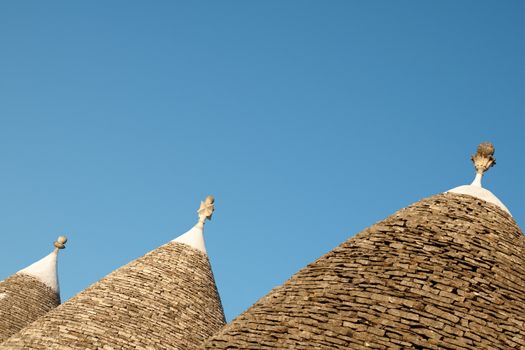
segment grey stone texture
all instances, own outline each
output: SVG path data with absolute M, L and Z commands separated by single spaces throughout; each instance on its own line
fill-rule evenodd
M 60 298 L 58 294 L 42 282 L 28 275 L 22 274 L 15 274 L 0 282 L 0 344 L 2 342 L 35 320 L 60 304 Z
M 514 220 L 497 206 L 470 196 L 445 193 L 434 196 L 414 204 L 361 232 L 297 273 L 283 285 L 276 288 L 203 344 L 200 349 L 398 349 L 404 348 L 427 349 L 525 349 L 525 238 Z
M 223 310 L 207 255 L 185 244 L 171 242 L 120 268 L 47 314 L 0 345 L 0 349 L 145 349 L 194 349 L 222 327 L 225 323 Z

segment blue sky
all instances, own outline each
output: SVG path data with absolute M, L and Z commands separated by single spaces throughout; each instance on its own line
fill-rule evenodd
M 207 247 L 228 319 L 232 318 L 305 265 L 373 223 L 418 200 L 472 181 L 475 172 L 469 159 L 479 142 L 492 141 L 496 147 L 497 165 L 486 174 L 483 184 L 503 201 L 522 227 L 525 222 L 525 43 L 524 1 L 360 1 L 88 1 L 5 1 L 0 3 L 0 278 L 6 277 L 48 253 L 56 236 L 64 233 L 71 239 L 59 262 L 62 296 L 65 300 L 120 266 L 178 236 L 194 225 L 199 201 L 210 193 L 216 196 L 216 214 L 205 230 Z

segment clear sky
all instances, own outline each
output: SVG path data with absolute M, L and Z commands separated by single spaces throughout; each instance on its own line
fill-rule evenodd
M 522 228 L 525 224 L 525 108 L 524 2 L 516 0 L 383 1 L 1 1 L 0 6 L 0 280 L 49 253 L 57 235 L 66 234 L 70 240 L 60 259 L 60 281 L 64 301 L 118 267 L 180 235 L 194 224 L 199 201 L 214 193 L 217 210 L 205 233 L 208 250 L 228 320 L 234 317 L 295 272 L 371 224 L 420 199 L 471 182 L 475 174 L 469 158 L 481 141 L 495 143 L 497 164 L 484 178 L 484 185 L 504 202 Z

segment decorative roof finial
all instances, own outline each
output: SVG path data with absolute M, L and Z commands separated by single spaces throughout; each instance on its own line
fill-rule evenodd
M 476 175 L 474 181 L 469 185 L 465 185 L 454 188 L 446 192 L 469 195 L 475 197 L 476 197 L 498 206 L 510 215 L 512 215 L 502 202 L 493 194 L 488 190 L 482 187 L 481 180 L 484 173 L 491 167 L 495 165 L 495 158 L 493 157 L 495 150 L 494 146 L 490 143 L 486 142 L 487 143 L 482 143 L 478 146 L 476 154 L 472 155 L 471 158 L 476 169 Z
M 496 161 L 493 156 L 495 151 L 493 144 L 488 142 L 484 142 L 486 143 L 482 143 L 478 146 L 476 154 L 472 155 L 471 159 L 473 162 L 476 169 L 476 176 L 474 180 L 471 185 L 479 187 L 482 187 L 481 182 L 482 177 L 485 172 L 491 167 L 495 165 Z
M 206 220 L 206 219 L 211 220 L 213 213 L 215 209 L 214 204 L 214 197 L 210 195 L 204 200 L 206 201 L 202 201 L 198 210 L 199 222 L 198 220 L 197 226 L 202 228 L 203 227 Z
M 55 242 L 54 243 L 55 249 L 56 247 L 55 251 L 57 251 L 65 248 L 65 244 L 67 241 L 67 237 L 65 236 L 59 236 Z
M 488 170 L 488 169 L 496 164 L 496 160 L 493 156 L 495 151 L 495 149 L 492 143 L 486 142 L 487 143 L 482 143 L 478 146 L 476 154 L 471 156 L 471 159 L 473 162 L 477 172 L 478 173 L 482 174 Z

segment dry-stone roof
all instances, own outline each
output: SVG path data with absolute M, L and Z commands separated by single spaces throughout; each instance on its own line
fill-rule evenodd
M 423 200 L 404 209 L 365 230 L 300 271 L 283 285 L 273 290 L 204 344 L 201 349 L 375 349 L 415 348 L 446 349 L 525 349 L 525 237 L 511 216 L 497 206 L 471 196 L 447 193 Z
M 59 250 L 64 249 L 67 238 L 61 235 L 54 244 L 55 248 L 51 253 L 30 265 L 8 278 L 0 282 L 0 343 L 1 343 L 15 333 L 35 320 L 60 304 L 59 286 L 57 272 L 57 259 Z
M 0 345 L 0 349 L 142 349 L 194 349 L 223 326 L 225 321 L 223 311 L 208 258 L 206 254 L 183 243 L 171 242 L 120 268 L 47 314 Z
M 15 274 L 0 282 L 0 343 L 1 343 L 15 333 L 35 320 L 60 304 L 60 298 L 57 292 L 36 278 L 26 274 Z

